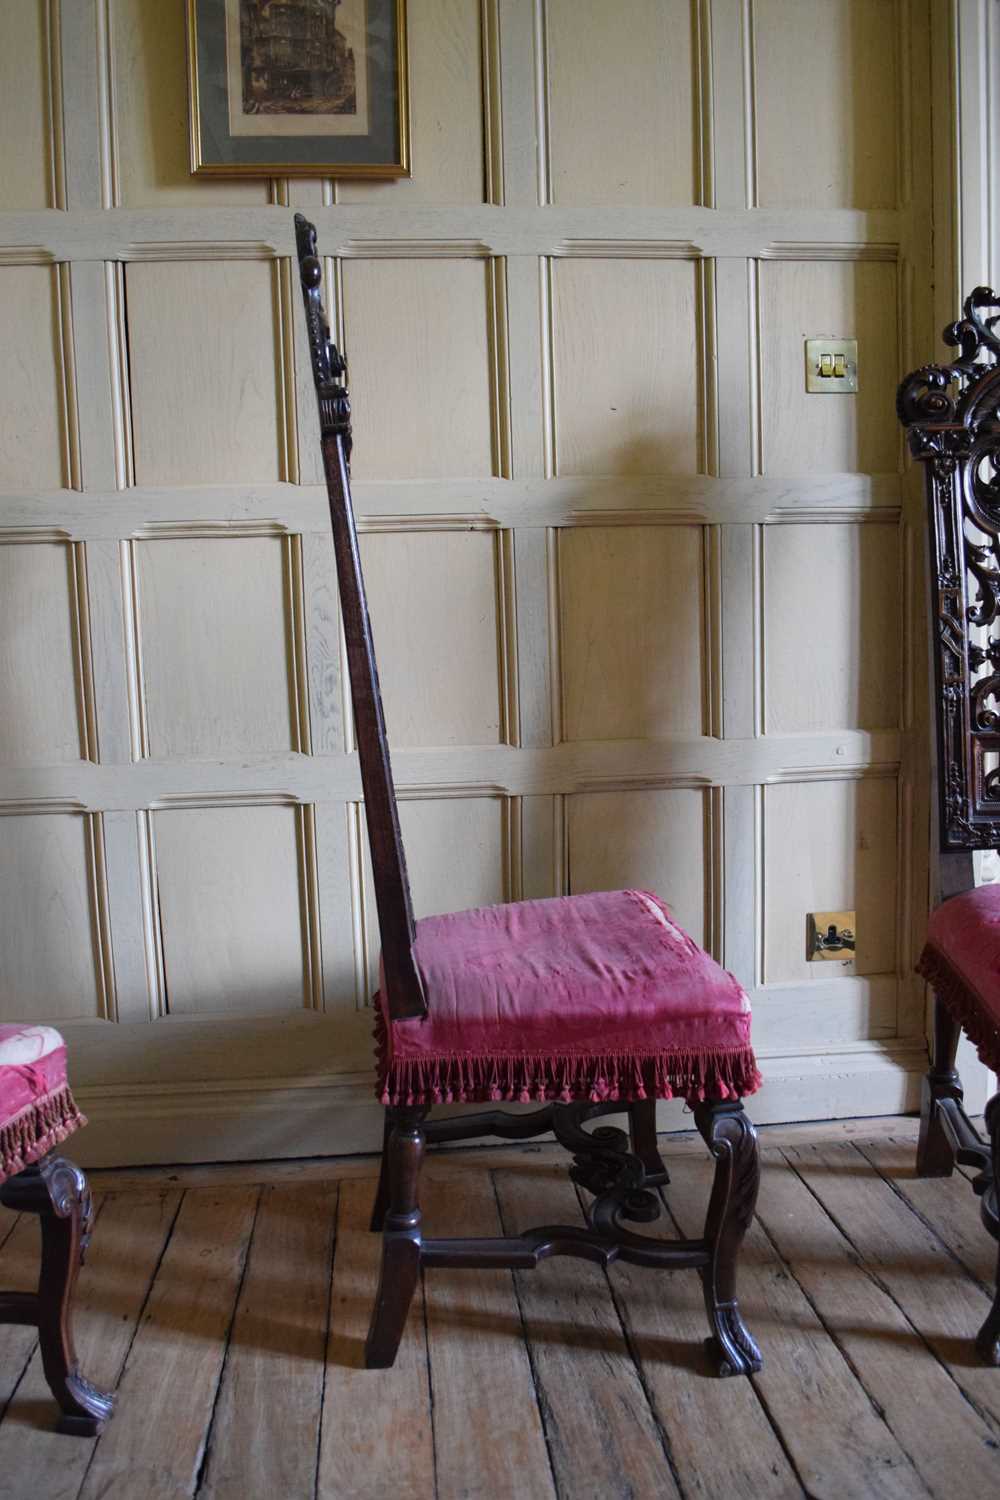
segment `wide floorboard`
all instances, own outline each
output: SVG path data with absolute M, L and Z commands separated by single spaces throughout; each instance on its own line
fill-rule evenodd
M 344 1500 L 521 1500 L 639 1500 L 643 1497 L 793 1497 L 970 1500 L 1000 1492 L 1000 1372 L 978 1364 L 970 1340 L 989 1307 L 997 1258 L 965 1176 L 926 1182 L 913 1176 L 915 1120 L 894 1119 L 766 1129 L 759 1213 L 745 1246 L 740 1296 L 766 1365 L 751 1381 L 711 1376 L 702 1345 L 706 1329 L 698 1276 L 556 1260 L 526 1273 L 427 1271 L 393 1370 L 365 1372 L 360 1355 L 377 1273 L 379 1240 L 366 1229 L 376 1164 L 360 1159 L 94 1173 L 98 1215 L 92 1248 L 79 1285 L 77 1336 L 85 1372 L 119 1392 L 116 1416 L 97 1441 L 57 1435 L 32 1331 L 0 1327 L 0 1500 Z M 425 1226 L 431 1234 L 489 1235 L 581 1215 L 559 1148 L 544 1145 L 436 1153 L 426 1169 Z M 697 1136 L 673 1135 L 660 1140 L 672 1179 L 658 1233 L 699 1234 L 712 1166 Z M 4 1213 L 0 1218 L 0 1285 L 29 1287 L 38 1266 L 34 1224 Z

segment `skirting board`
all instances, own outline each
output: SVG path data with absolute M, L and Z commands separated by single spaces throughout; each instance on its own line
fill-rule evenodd
M 90 1123 L 72 1142 L 72 1156 L 82 1165 L 90 1168 L 291 1158 L 373 1152 L 381 1146 L 382 1111 L 372 1096 L 371 1074 L 353 1072 L 310 1087 L 253 1087 L 179 1084 L 162 1087 L 90 1087 L 77 1091 L 78 1100 Z M 871 1044 L 811 1056 L 765 1057 L 761 1060 L 766 1082 L 746 1107 L 758 1124 L 903 1113 L 919 1107 L 920 1081 L 927 1067 L 925 1043 L 914 1041 Z M 658 1128 L 665 1132 L 690 1129 L 690 1115 L 681 1100 L 658 1105 Z M 970 1107 L 982 1107 L 970 1097 Z

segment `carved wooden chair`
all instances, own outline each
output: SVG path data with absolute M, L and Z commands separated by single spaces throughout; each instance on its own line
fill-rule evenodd
M 984 1142 L 964 1111 L 961 1081 L 955 1066 L 958 1038 L 964 1028 L 988 1068 L 1000 1072 L 1000 885 L 974 886 L 972 851 L 1000 849 L 1000 632 L 995 633 L 1000 615 L 1000 342 L 993 330 L 1000 316 L 1000 295 L 979 287 L 965 301 L 963 318 L 944 331 L 944 341 L 959 351 L 952 364 L 926 366 L 909 375 L 900 386 L 897 404 L 914 456 L 925 464 L 929 519 L 930 586 L 937 726 L 941 905 L 933 912 L 918 970 L 932 985 L 935 998 L 933 1058 L 923 1091 L 917 1170 L 923 1177 L 949 1176 L 956 1161 L 979 1169 L 972 1188 L 981 1196 L 982 1219 L 988 1232 L 1000 1242 L 1000 1093 L 988 1101 L 985 1117 L 990 1143 Z M 975 1341 L 984 1361 L 1000 1366 L 1000 1253 L 994 1304 Z
M 723 1375 L 757 1371 L 761 1357 L 741 1318 L 735 1288 L 737 1252 L 753 1214 L 759 1179 L 757 1137 L 740 1101 L 760 1084 L 750 1041 L 750 1006 L 740 986 L 682 931 L 656 896 L 635 890 L 526 902 L 413 920 L 349 484 L 350 418 L 344 363 L 330 338 L 321 299 L 322 274 L 313 227 L 300 214 L 295 219 L 301 278 L 315 381 L 382 950 L 381 990 L 376 999 L 378 1094 L 385 1107 L 384 1151 L 371 1228 L 383 1233 L 382 1272 L 365 1352 L 368 1368 L 393 1364 L 420 1267 L 529 1268 L 551 1255 L 579 1256 L 606 1266 L 617 1259 L 655 1268 L 696 1268 L 702 1275 L 715 1368 Z M 521 1140 L 550 1131 L 574 1154 L 570 1176 L 591 1194 L 586 1225 L 545 1225 L 509 1238 L 433 1239 L 422 1237 L 417 1179 L 425 1144 L 490 1136 Z M 627 1223 L 656 1220 L 661 1210 L 656 1189 L 669 1180 L 656 1146 L 655 1099 L 686 1098 L 717 1166 L 702 1239 L 661 1239 L 635 1233 Z M 541 1107 L 521 1115 L 495 1111 L 425 1122 L 435 1103 L 536 1101 Z M 608 1126 L 587 1132 L 583 1122 L 608 1113 L 628 1113 L 629 1133 Z
M 58 1032 L 46 1026 L 0 1025 L 0 1203 L 16 1212 L 38 1215 L 41 1229 L 41 1268 L 37 1292 L 0 1292 L 0 1322 L 37 1326 L 44 1373 L 61 1411 L 58 1431 L 89 1436 L 97 1434 L 112 1411 L 113 1397 L 96 1389 L 79 1371 L 74 1350 L 71 1320 L 74 1285 L 90 1236 L 92 1217 L 90 1196 L 84 1175 L 72 1162 L 56 1154 L 54 1148 L 86 1121 L 78 1111 L 67 1081 L 65 1043 Z

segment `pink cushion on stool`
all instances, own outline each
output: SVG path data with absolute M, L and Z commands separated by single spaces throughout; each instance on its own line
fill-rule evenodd
M 1000 1071 L 1000 885 L 986 885 L 947 900 L 933 912 L 929 924 L 926 945 L 917 970 L 932 983 L 936 994 L 960 1022 L 978 1049 L 980 1058 L 992 1071 Z
M 78 1127 L 86 1123 L 76 1106 L 67 1082 L 66 1046 L 59 1032 L 46 1026 L 6 1024 L 0 1026 L 0 1181 L 14 1175 L 43 1156 Z
M 427 918 L 418 922 L 414 954 L 424 984 L 429 1016 L 390 1022 L 378 997 L 379 1095 L 384 1103 L 417 1105 L 456 1101 L 635 1100 L 648 1097 L 725 1098 L 752 1093 L 761 1083 L 750 1044 L 750 1004 L 740 985 L 679 928 L 658 898 L 640 891 L 619 891 L 516 903 Z

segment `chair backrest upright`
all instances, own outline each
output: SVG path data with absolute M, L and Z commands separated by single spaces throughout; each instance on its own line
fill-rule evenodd
M 925 464 L 929 528 L 930 599 L 935 673 L 935 710 L 938 744 L 938 782 L 941 852 L 1000 848 L 1000 476 L 1000 341 L 993 328 L 1000 319 L 1000 295 L 980 286 L 965 300 L 962 318 L 944 330 L 944 341 L 959 351 L 952 363 L 925 366 L 906 376 L 899 388 L 896 407 L 914 456 Z
M 366 598 L 349 478 L 351 442 L 350 407 L 344 362 L 331 338 L 322 300 L 322 266 L 317 254 L 315 227 L 298 213 L 295 218 L 297 249 L 313 375 L 316 388 L 324 468 L 327 485 L 365 809 L 382 951 L 382 963 L 388 1008 L 393 1019 L 426 1015 L 427 1006 L 412 951 L 415 927 L 382 705 L 374 646 Z

